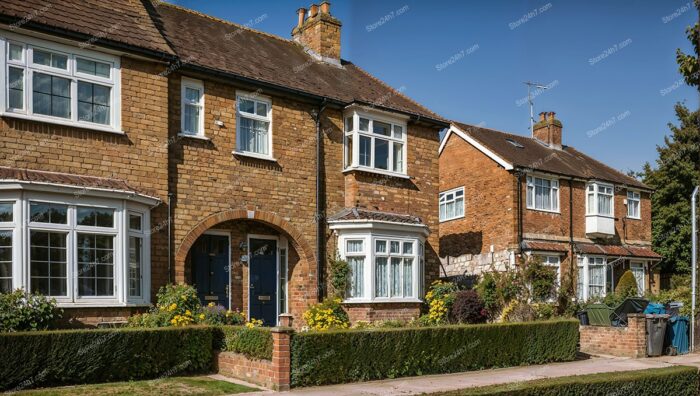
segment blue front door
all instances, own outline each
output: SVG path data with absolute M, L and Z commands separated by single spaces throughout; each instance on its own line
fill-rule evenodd
M 249 292 L 250 304 L 250 318 L 261 319 L 265 326 L 275 326 L 277 323 L 277 242 L 274 240 L 260 239 L 250 239 L 249 257 L 250 279 Z
M 229 282 L 229 241 L 227 236 L 205 234 L 199 237 L 195 243 L 192 250 L 192 275 L 193 283 L 197 290 L 199 299 L 204 306 L 212 302 L 229 309 L 229 298 L 228 294 Z

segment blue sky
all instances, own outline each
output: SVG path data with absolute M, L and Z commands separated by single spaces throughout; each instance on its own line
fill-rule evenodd
M 676 47 L 690 53 L 691 47 L 685 36 L 685 28 L 698 18 L 691 0 L 587 1 L 504 1 L 332 0 L 331 13 L 342 21 L 342 57 L 355 63 L 444 117 L 518 134 L 529 135 L 529 108 L 525 99 L 527 92 L 524 81 L 535 81 L 551 87 L 535 96 L 535 113 L 554 110 L 564 125 L 564 142 L 620 170 L 640 170 L 643 163 L 657 158 L 655 148 L 668 132 L 667 122 L 676 122 L 673 105 L 684 101 L 688 107 L 698 108 L 699 92 L 683 84 L 675 62 Z M 309 6 L 310 2 L 293 0 L 275 1 L 223 0 L 215 1 L 169 0 L 182 6 L 283 37 L 289 37 L 296 20 L 296 8 Z

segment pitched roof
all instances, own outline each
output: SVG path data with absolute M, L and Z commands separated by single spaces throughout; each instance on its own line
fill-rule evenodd
M 116 191 L 138 195 L 160 201 L 152 192 L 137 189 L 131 186 L 125 181 L 119 179 L 87 176 L 56 172 L 40 171 L 20 168 L 0 167 L 0 182 L 20 182 L 48 184 L 102 190 Z
M 583 153 L 570 146 L 565 146 L 560 150 L 548 147 L 533 138 L 503 132 L 453 121 L 453 125 L 502 159 L 516 167 L 535 170 L 586 179 L 593 179 L 652 190 L 648 186 L 634 178 L 626 175 Z
M 151 18 L 145 4 L 138 0 L 64 0 L 47 2 L 43 0 L 1 0 L 0 5 L 0 14 L 11 30 L 20 27 L 35 28 L 48 27 L 81 34 L 92 44 L 100 44 L 117 43 L 167 54 L 174 54 Z
M 246 27 L 166 3 L 155 8 L 154 17 L 162 29 L 163 34 L 184 63 L 203 67 L 288 88 L 309 94 L 324 97 L 347 104 L 358 102 L 405 113 L 446 123 L 441 117 L 375 78 L 351 62 L 341 61 L 342 67 L 314 60 L 299 44 L 291 40 L 250 29 Z M 294 21 L 290 13 L 290 30 Z
M 407 214 L 402 214 L 378 211 L 374 211 L 360 208 L 345 208 L 329 217 L 329 222 L 348 221 L 355 221 L 359 220 L 368 221 L 377 221 L 399 223 L 413 225 L 425 225 L 419 217 L 418 217 Z

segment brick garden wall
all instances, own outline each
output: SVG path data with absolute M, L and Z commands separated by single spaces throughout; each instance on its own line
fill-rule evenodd
M 639 358 L 646 356 L 646 329 L 645 316 L 642 314 L 632 314 L 628 315 L 629 323 L 627 327 L 591 326 L 580 326 L 580 348 L 581 352 L 592 354 L 600 354 L 624 357 Z
M 421 303 L 395 303 L 373 304 L 367 304 L 354 303 L 350 304 L 344 304 L 343 307 L 348 314 L 350 321 L 353 323 L 357 321 L 365 321 L 370 322 L 384 320 L 396 320 L 408 322 L 419 317 L 420 313 Z

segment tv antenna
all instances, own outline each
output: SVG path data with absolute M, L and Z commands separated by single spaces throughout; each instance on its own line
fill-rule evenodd
M 528 101 L 530 108 L 530 126 L 531 136 L 534 132 L 534 120 L 533 105 L 534 107 L 533 99 L 531 93 L 532 87 L 545 90 L 549 88 L 544 85 L 529 81 L 523 83 L 526 84 L 528 88 Z

